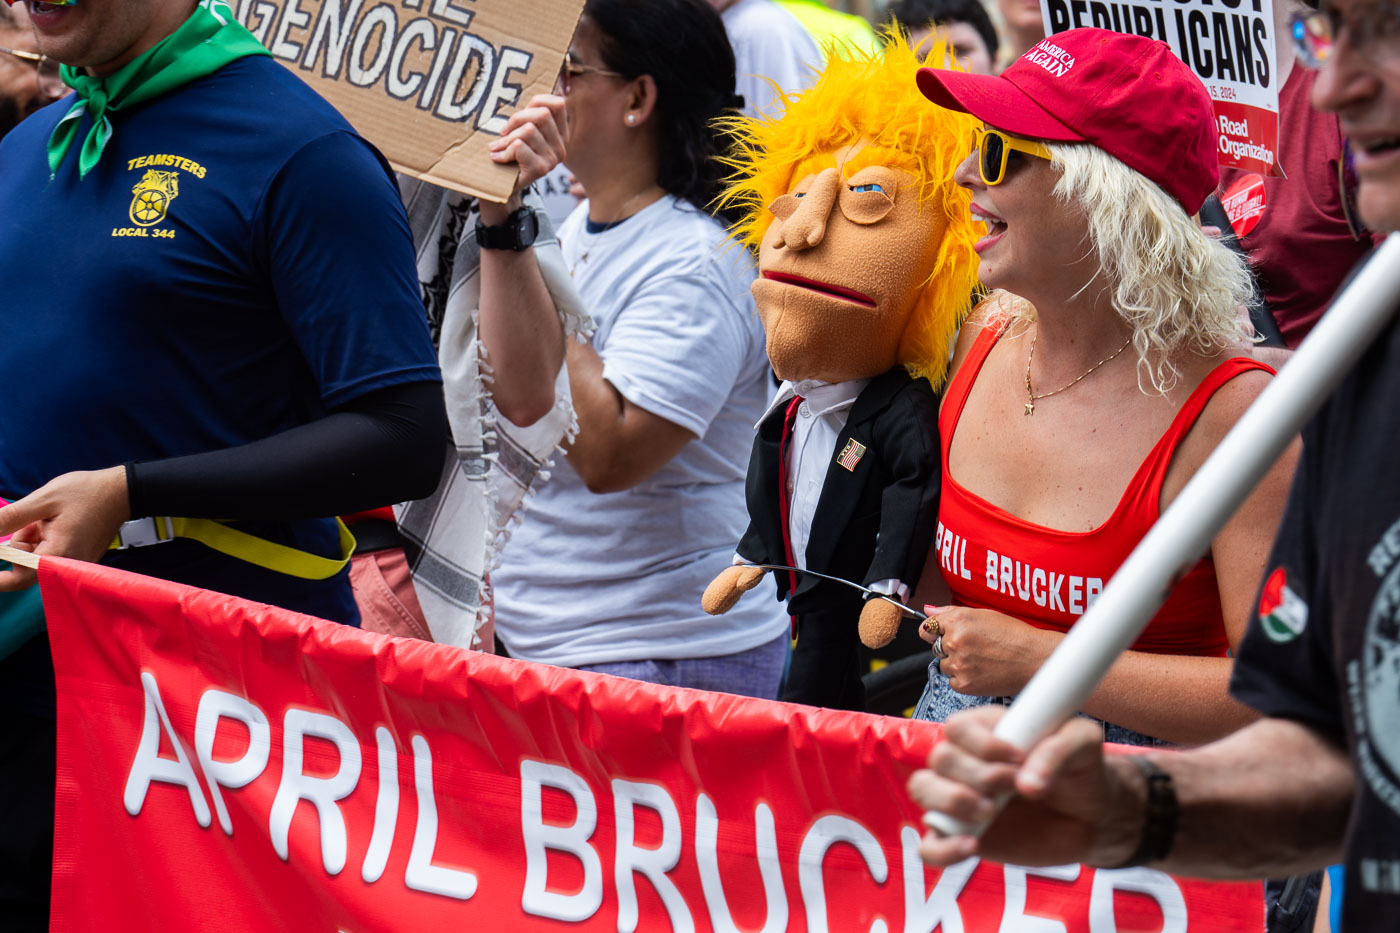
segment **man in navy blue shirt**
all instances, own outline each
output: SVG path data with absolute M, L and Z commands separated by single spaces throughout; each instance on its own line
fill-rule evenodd
M 75 93 L 37 114 L 0 141 L 0 284 L 0 370 L 17 393 L 0 414 L 0 496 L 16 502 L 0 511 L 0 533 L 37 552 L 94 560 L 356 624 L 359 618 L 341 562 L 347 544 L 331 516 L 427 495 L 435 486 L 447 437 L 439 374 L 423 313 L 408 226 L 388 164 L 332 108 L 262 50 L 222 2 L 85 0 L 70 6 L 27 0 L 39 50 L 64 63 Z M 54 738 L 52 667 L 42 633 L 0 662 L 0 698 L 9 714 L 0 754 L 0 929 L 46 929 Z M 119 530 L 126 544 L 165 538 L 175 526 L 152 516 L 223 520 L 246 537 L 232 549 L 194 536 L 108 553 Z M 32 584 L 32 574 L 16 569 L 0 574 L 3 591 Z

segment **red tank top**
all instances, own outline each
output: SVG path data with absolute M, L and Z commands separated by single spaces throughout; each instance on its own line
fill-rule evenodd
M 1109 579 L 1159 516 L 1160 493 L 1173 454 L 1215 392 L 1233 377 L 1252 370 L 1274 371 L 1255 360 L 1237 358 L 1224 361 L 1201 382 L 1136 472 L 1107 522 L 1090 532 L 1070 532 L 1031 524 L 965 490 L 950 474 L 948 463 L 950 444 L 971 388 L 986 358 L 1007 324 L 984 328 L 946 393 L 939 418 L 943 482 L 935 550 L 956 604 L 996 610 L 1043 629 L 1065 632 L 1097 597 Z M 1228 649 L 1213 562 L 1208 555 L 1184 576 L 1132 648 L 1152 653 L 1223 657 Z

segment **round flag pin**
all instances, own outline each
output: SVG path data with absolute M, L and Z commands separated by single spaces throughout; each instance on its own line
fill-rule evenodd
M 1264 632 L 1273 642 L 1284 643 L 1291 641 L 1300 635 L 1306 626 L 1309 606 L 1288 585 L 1284 568 L 1279 567 L 1268 577 L 1262 592 L 1259 607 L 1259 615 Z

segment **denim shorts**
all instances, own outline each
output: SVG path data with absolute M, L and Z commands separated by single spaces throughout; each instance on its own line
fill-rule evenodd
M 1014 697 L 985 697 L 964 695 L 954 690 L 941 670 L 939 660 L 935 658 L 930 664 L 928 682 L 913 714 L 914 719 L 936 722 L 943 722 L 954 713 L 964 709 L 993 704 L 1009 705 Z M 1173 743 L 1159 739 L 1113 724 L 1095 720 L 1102 726 L 1105 742 L 1144 747 L 1173 747 Z

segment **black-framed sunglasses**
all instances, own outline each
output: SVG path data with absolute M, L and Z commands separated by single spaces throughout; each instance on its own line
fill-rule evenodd
M 584 64 L 576 61 L 571 50 L 566 53 L 564 61 L 561 66 L 557 81 L 562 92 L 566 97 L 570 91 L 571 79 L 584 74 L 594 74 L 621 79 L 625 79 L 626 76 L 618 72 L 591 65 Z
M 1051 159 L 1050 150 L 1039 142 L 1011 135 L 985 126 L 973 128 L 972 141 L 972 150 L 978 152 L 978 166 L 982 182 L 988 186 L 1000 185 L 1005 179 L 1008 160 L 1011 152 L 1016 151 L 1038 158 Z
M 63 82 L 59 72 L 60 63 L 56 60 L 36 52 L 0 47 L 0 54 L 5 54 L 34 68 L 38 76 L 38 83 L 40 90 L 52 97 L 60 97 L 69 90 Z
M 1290 32 L 1298 58 L 1307 68 L 1319 69 L 1331 58 L 1335 46 L 1344 31 L 1351 45 L 1360 53 L 1372 57 L 1400 33 L 1400 6 L 1387 2 L 1378 2 L 1345 16 L 1336 10 L 1326 7 L 1294 13 L 1290 22 Z

